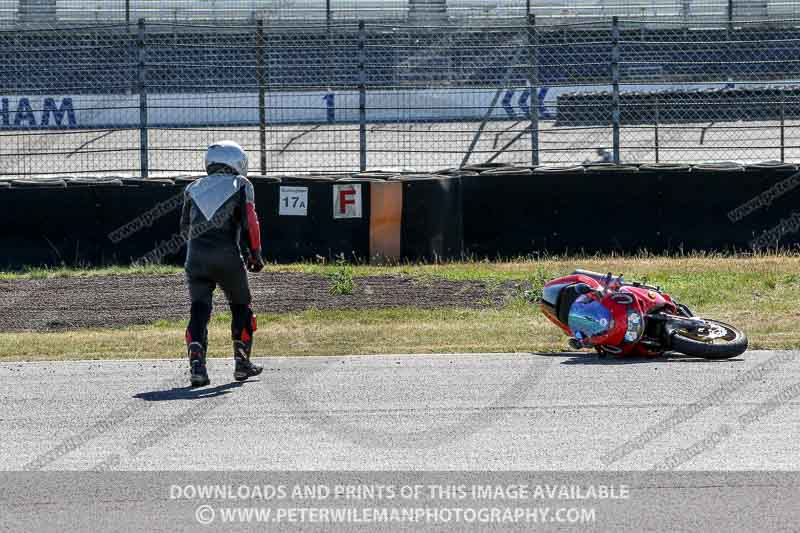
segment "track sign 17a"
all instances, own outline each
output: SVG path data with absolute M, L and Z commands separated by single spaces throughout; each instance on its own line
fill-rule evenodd
M 279 215 L 294 216 L 307 216 L 308 204 L 308 187 L 297 187 L 281 186 L 279 194 Z
M 361 184 L 333 184 L 333 219 L 362 218 L 362 203 Z

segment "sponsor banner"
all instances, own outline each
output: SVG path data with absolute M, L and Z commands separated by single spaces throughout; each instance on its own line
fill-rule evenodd
M 448 88 L 442 89 L 369 90 L 366 96 L 366 122 L 400 122 L 476 121 L 487 117 L 496 120 L 526 120 L 534 110 L 541 119 L 555 119 L 557 111 L 556 104 L 558 95 L 569 92 L 601 92 L 611 90 L 607 84 L 575 87 L 539 87 L 535 92 L 525 87 L 497 89 Z M 63 128 L 140 128 L 140 100 L 138 94 L 120 95 L 0 95 L 0 129 Z M 258 126 L 259 110 L 257 93 L 187 93 L 183 94 L 151 94 L 147 96 L 147 119 L 149 127 Z M 265 97 L 267 125 L 295 124 L 359 123 L 359 93 L 352 91 L 314 91 L 270 92 Z M 623 85 L 622 91 L 684 90 L 729 87 L 735 84 Z

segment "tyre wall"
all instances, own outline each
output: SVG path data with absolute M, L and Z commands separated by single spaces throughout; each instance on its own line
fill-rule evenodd
M 0 268 L 19 268 L 25 266 L 95 266 L 109 264 L 129 264 L 143 259 L 180 265 L 185 257 L 185 244 L 179 233 L 179 221 L 184 189 L 191 179 L 149 181 L 127 180 L 106 185 L 103 180 L 83 180 L 80 186 L 68 179 L 43 184 L 11 182 L 0 187 Z M 267 260 L 283 262 L 304 260 L 370 257 L 370 182 L 353 181 L 341 184 L 336 177 L 301 178 L 297 177 L 277 178 L 253 177 L 257 209 L 261 225 L 264 255 Z M 341 206 L 334 200 L 334 194 L 343 194 L 343 211 L 334 216 L 334 210 Z
M 472 256 L 485 257 L 528 255 L 532 253 L 611 252 L 745 251 L 755 248 L 794 247 L 800 243 L 800 174 L 795 166 L 775 164 L 744 166 L 723 164 L 694 166 L 660 165 L 633 167 L 603 165 L 559 169 L 541 168 L 526 172 L 513 173 L 484 170 L 477 176 L 463 178 L 463 211 L 465 251 Z
M 564 168 L 521 168 L 490 164 L 429 174 L 366 173 L 357 175 L 253 177 L 266 260 L 277 262 L 344 259 L 431 260 L 463 257 L 494 258 L 547 253 L 737 251 L 800 245 L 800 173 L 795 165 L 763 164 L 746 166 L 723 164 L 687 166 L 674 165 L 630 166 L 599 165 Z M 128 264 L 145 258 L 180 265 L 186 252 L 177 230 L 184 189 L 192 179 L 158 180 L 66 178 L 34 181 L 16 180 L 0 182 L 0 268 L 31 266 Z
M 423 175 L 418 177 L 404 177 L 396 178 L 402 183 L 403 201 L 401 233 L 401 258 L 416 261 L 420 260 L 431 261 L 444 258 L 460 257 L 463 251 L 463 235 L 461 177 Z
M 338 176 L 321 176 L 311 179 L 296 177 L 285 177 L 278 181 L 256 185 L 256 205 L 261 225 L 264 256 L 267 261 L 285 262 L 343 257 L 350 260 L 369 256 L 369 221 L 370 205 L 369 182 L 343 183 Z M 341 211 L 342 204 L 334 202 L 334 194 L 344 190 L 344 211 L 334 216 L 335 209 Z M 358 189 L 358 195 L 348 193 Z

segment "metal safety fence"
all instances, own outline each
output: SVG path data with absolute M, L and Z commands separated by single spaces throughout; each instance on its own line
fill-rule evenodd
M 566 24 L 543 24 L 534 16 L 492 24 L 399 25 L 372 21 L 290 24 L 258 20 L 242 24 L 190 24 L 139 20 L 134 24 L 95 24 L 68 28 L 36 27 L 0 32 L 0 175 L 174 175 L 200 172 L 204 147 L 226 137 L 240 142 L 251 155 L 251 169 L 264 173 L 350 171 L 369 169 L 427 170 L 489 162 L 560 166 L 596 160 L 626 163 L 672 163 L 775 160 L 800 161 L 800 91 L 797 87 L 800 58 L 800 25 L 796 20 L 702 25 L 613 18 Z
M 645 20 L 652 27 L 665 23 L 730 25 L 739 22 L 780 20 L 800 16 L 800 7 L 796 2 L 785 0 L 471 0 L 158 0 L 0 0 L 0 27 L 16 27 L 42 24 L 57 25 L 134 23 L 141 17 L 153 22 L 179 23 L 253 23 L 257 20 L 291 22 L 338 22 L 364 20 L 370 22 L 425 23 L 468 20 L 472 23 L 489 22 L 504 18 L 517 18 L 523 20 L 529 15 L 537 16 L 540 25 L 572 23 L 606 19 L 613 16 Z

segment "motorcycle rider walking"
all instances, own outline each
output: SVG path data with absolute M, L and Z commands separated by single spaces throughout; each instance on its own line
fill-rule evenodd
M 251 308 L 252 301 L 247 272 L 260 272 L 264 266 L 261 254 L 260 224 L 255 209 L 254 187 L 247 178 L 248 158 L 241 146 L 232 141 L 220 141 L 208 147 L 205 157 L 205 168 L 208 175 L 193 182 L 185 189 L 181 221 L 181 232 L 188 241 L 185 268 L 191 303 L 190 319 L 185 336 L 190 366 L 191 386 L 204 386 L 210 383 L 206 366 L 208 343 L 207 327 L 211 316 L 213 292 L 218 284 L 224 292 L 232 314 L 231 328 L 235 363 L 234 377 L 238 382 L 259 374 L 264 370 L 250 361 L 254 333 L 257 328 L 256 317 Z M 245 252 L 246 260 L 242 255 L 242 248 Z

